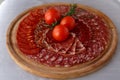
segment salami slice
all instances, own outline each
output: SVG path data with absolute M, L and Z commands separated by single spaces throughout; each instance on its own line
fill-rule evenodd
M 38 54 L 40 50 L 39 48 L 31 49 L 20 48 L 20 50 L 26 54 L 33 55 L 34 54 Z

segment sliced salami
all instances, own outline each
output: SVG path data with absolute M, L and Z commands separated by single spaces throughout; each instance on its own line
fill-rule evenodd
M 34 60 L 36 60 L 35 59 L 42 64 L 49 65 L 47 66 L 64 67 L 68 67 L 88 62 L 91 60 L 93 60 L 99 56 L 105 50 L 106 46 L 109 42 L 110 37 L 111 37 L 109 28 L 105 21 L 98 15 L 97 15 L 93 12 L 77 7 L 75 10 L 75 12 L 72 16 L 75 20 L 75 27 L 74 29 L 70 31 L 70 35 L 69 36 L 65 41 L 59 42 L 55 40 L 52 36 L 52 29 L 48 27 L 52 27 L 46 23 L 44 18 L 45 12 L 51 7 L 47 6 L 49 7 L 37 8 L 36 8 L 30 11 L 29 14 L 28 13 L 26 17 L 24 17 L 22 21 L 20 21 L 18 29 L 16 39 L 17 37 L 17 43 L 21 51 L 26 54 L 30 57 L 31 55 Z M 52 7 L 59 11 L 62 17 L 66 15 L 66 13 L 70 10 L 70 6 L 64 5 L 57 5 Z

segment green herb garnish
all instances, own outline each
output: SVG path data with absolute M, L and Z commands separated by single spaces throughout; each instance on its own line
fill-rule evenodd
M 75 13 L 75 9 L 77 6 L 77 4 L 72 4 L 71 3 L 70 8 L 69 12 L 64 16 L 70 16 L 74 14 Z
M 51 26 L 52 28 L 61 22 L 57 21 L 53 23 L 52 24 Z

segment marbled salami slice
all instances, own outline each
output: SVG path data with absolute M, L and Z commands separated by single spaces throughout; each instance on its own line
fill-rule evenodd
M 32 55 L 35 54 L 39 53 L 40 49 L 39 48 L 31 49 L 20 48 L 20 50 L 26 54 Z

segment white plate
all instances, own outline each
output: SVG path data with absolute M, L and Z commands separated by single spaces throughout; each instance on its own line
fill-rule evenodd
M 5 45 L 6 43 L 5 39 L 6 37 L 6 31 L 10 23 L 15 17 L 26 9 L 30 8 L 30 7 L 47 3 L 54 2 L 68 2 L 84 4 L 95 8 L 98 9 L 103 12 L 108 16 L 109 16 L 116 26 L 118 31 L 118 34 L 120 34 L 120 0 L 42 0 L 44 1 L 38 0 L 5 0 L 0 6 L 0 80 L 49 80 L 49 79 L 38 77 L 26 72 L 22 69 L 16 65 L 16 64 L 11 58 L 8 53 Z M 120 41 L 119 39 L 118 46 L 118 47 L 115 53 L 116 53 L 113 57 L 111 61 L 104 67 L 102 69 L 87 76 L 85 76 L 81 78 L 73 79 L 74 80 L 108 80 L 114 80 L 114 79 L 118 80 L 120 77 L 120 53 L 119 55 L 120 49 Z M 120 37 L 120 35 L 117 36 Z

